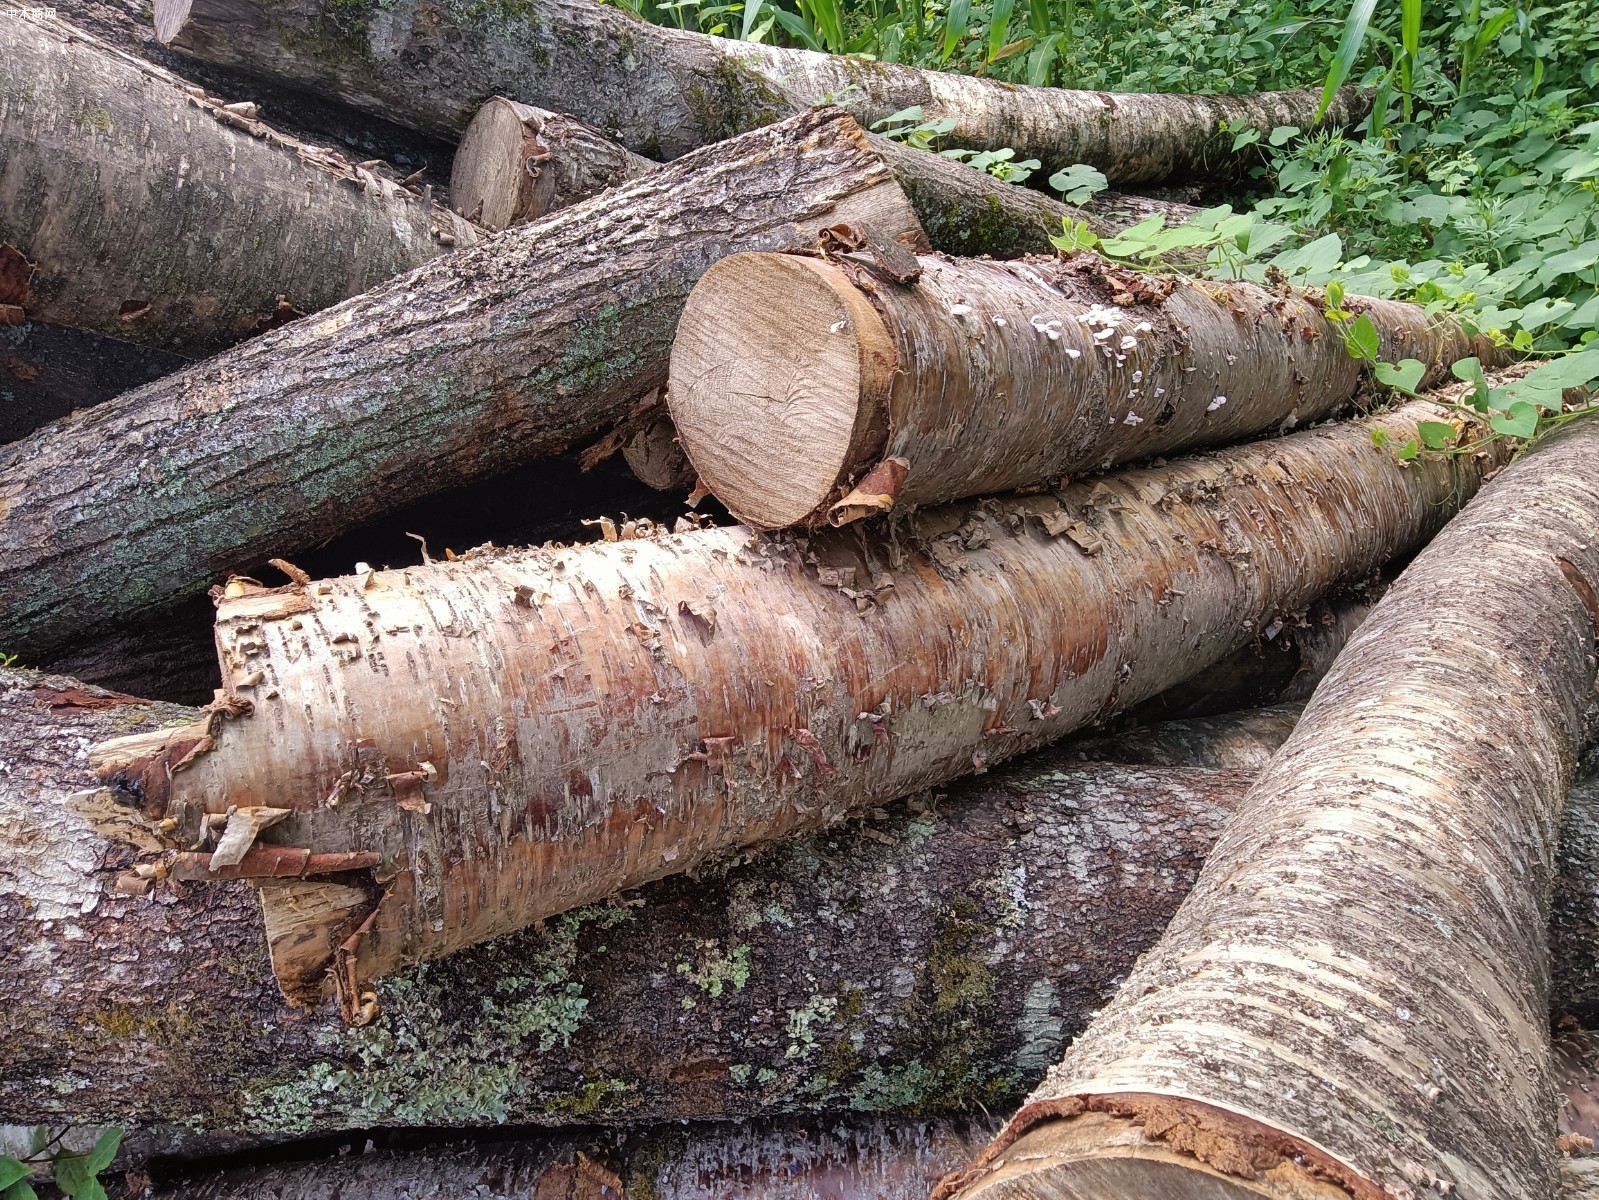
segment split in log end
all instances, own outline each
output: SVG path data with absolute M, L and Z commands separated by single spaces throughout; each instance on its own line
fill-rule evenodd
M 671 356 L 669 406 L 683 447 L 700 478 L 737 519 L 758 530 L 819 523 L 842 488 L 871 463 L 885 442 L 887 395 L 897 360 L 892 340 L 880 316 L 840 266 L 796 255 L 751 253 L 732 256 L 715 264 L 693 291 L 679 325 Z

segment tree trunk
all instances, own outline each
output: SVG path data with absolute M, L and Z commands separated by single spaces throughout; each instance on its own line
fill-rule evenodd
M 21 438 L 39 427 L 79 409 L 92 407 L 126 390 L 156 380 L 184 366 L 188 360 L 161 350 L 103 337 L 85 331 L 34 321 L 12 326 L 0 325 L 0 443 Z
M 527 222 L 656 169 L 658 163 L 632 153 L 576 119 L 499 97 L 484 104 L 465 131 L 454 160 L 451 178 L 452 201 L 457 211 L 473 222 L 496 231 Z
M 1295 732 L 1256 783 L 1166 934 L 958 1188 L 963 1197 L 1182 1195 L 1372 1198 L 1446 1193 L 1488 1200 L 1552 1196 L 1555 1112 L 1547 1021 L 1550 963 L 1545 940 L 1562 807 L 1594 709 L 1599 620 L 1599 421 L 1587 420 L 1554 434 L 1510 467 L 1402 573 L 1318 689 Z
M 695 482 L 695 473 L 677 440 L 675 429 L 666 413 L 661 412 L 625 441 L 622 447 L 622 453 L 629 467 L 641 481 L 660 491 L 689 491 Z
M 635 398 L 663 384 L 672 334 L 686 294 L 710 262 L 737 249 L 803 247 L 836 222 L 872 225 L 886 237 L 920 237 L 915 218 L 889 172 L 848 117 L 822 109 L 700 153 L 628 185 L 427 265 L 308 320 L 299 321 L 0 451 L 0 645 L 35 661 L 68 642 L 180 603 L 231 571 L 311 546 L 363 520 L 466 481 L 489 476 L 585 440 L 627 410 Z
M 1243 120 L 1263 133 L 1285 124 L 1312 127 L 1320 94 L 1311 89 L 1247 96 L 1161 96 L 1035 88 L 890 64 L 735 41 L 649 25 L 623 12 L 581 0 L 535 0 L 510 14 L 466 0 L 444 0 L 427 8 L 306 0 L 268 5 L 230 0 L 156 0 L 156 30 L 163 43 L 192 56 L 319 92 L 444 137 L 465 129 L 481 101 L 498 94 L 554 111 L 579 114 L 639 154 L 666 159 L 794 114 L 824 98 L 843 99 L 865 125 L 915 105 L 930 119 L 954 119 L 950 143 L 976 149 L 1014 148 L 1018 157 L 1042 159 L 1045 172 L 1078 162 L 1094 164 L 1114 182 L 1140 182 L 1211 172 L 1229 156 L 1230 136 L 1220 131 L 1223 121 Z M 1335 126 L 1351 125 L 1365 114 L 1370 101 L 1346 88 L 1326 118 Z
M 1403 444 L 1433 406 L 1423 401 L 1384 416 L 1033 496 L 935 510 L 877 544 L 846 533 L 807 542 L 763 542 L 744 527 L 526 552 L 270 589 L 235 581 L 219 604 L 217 640 L 226 696 L 204 722 L 162 741 L 101 746 L 103 770 L 151 820 L 172 822 L 171 843 L 202 850 L 221 821 L 277 820 L 265 841 L 314 853 L 360 851 L 381 856 L 373 877 L 264 887 L 261 894 L 278 977 L 291 1000 L 318 1003 L 330 978 L 352 1017 L 365 982 L 705 861 L 709 856 L 802 831 L 1014 755 L 1158 692 L 1235 649 L 1268 623 L 1426 540 L 1494 463 L 1487 454 L 1403 466 L 1371 440 L 1379 427 Z
M 472 227 L 447 209 L 328 152 L 288 138 L 255 119 L 254 105 L 223 105 L 184 81 L 105 44 L 56 18 L 12 16 L 0 21 L 0 239 L 13 259 L 12 286 L 0 282 L 0 303 L 42 319 L 195 357 L 210 353 L 299 313 L 319 310 L 477 237 Z
M 1248 773 L 1085 765 L 1069 743 L 860 821 L 645 889 L 618 906 L 592 908 L 379 982 L 383 1015 L 375 1026 L 346 1031 L 331 1005 L 309 1013 L 285 1007 L 272 976 L 252 894 L 241 880 L 133 898 L 108 886 L 134 855 L 97 831 L 70 796 L 97 786 L 77 751 L 84 742 L 197 714 L 108 697 L 70 681 L 13 671 L 0 677 L 0 917 L 13 932 L 0 954 L 0 1121 L 190 1125 L 260 1135 L 401 1127 L 742 1117 L 801 1111 L 943 1112 L 1015 1103 L 1163 929 L 1249 779 Z M 1566 876 L 1572 919 L 1552 925 L 1558 1007 L 1593 1014 L 1599 993 L 1593 946 L 1599 927 L 1599 786 L 1577 789 L 1566 819 Z M 1210 736 L 1170 726 L 1172 748 L 1214 760 L 1254 719 L 1209 721 Z
M 1319 301 L 1242 282 L 1191 281 L 1128 271 L 1093 255 L 1014 263 L 924 257 L 899 274 L 906 284 L 845 261 L 745 253 L 714 264 L 688 300 L 672 351 L 669 405 L 680 441 L 702 480 L 736 517 L 755 528 L 846 523 L 884 510 L 1010 490 L 1076 472 L 1198 445 L 1219 444 L 1325 416 L 1353 397 L 1364 375 Z M 1408 303 L 1360 300 L 1382 334 L 1385 361 L 1413 358 L 1442 367 L 1471 352 L 1471 341 L 1458 327 Z
M 655 168 L 657 162 L 635 155 L 578 121 L 497 97 L 479 109 L 463 137 L 450 187 L 456 210 L 495 230 L 521 223 Z M 1009 184 L 946 157 L 870 133 L 867 139 L 896 175 L 935 249 L 955 255 L 1012 258 L 1028 253 L 1053 254 L 1052 237 L 1062 235 L 1063 222 L 1083 220 L 1107 237 L 1157 212 L 1175 226 L 1197 211 L 1191 205 L 1105 192 L 1082 209 L 1060 203 L 1037 191 Z

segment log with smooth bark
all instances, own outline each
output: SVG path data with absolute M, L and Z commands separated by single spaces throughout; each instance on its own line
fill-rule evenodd
M 875 225 L 884 237 L 920 237 L 916 220 L 888 170 L 847 115 L 819 110 L 703 151 L 620 188 L 416 269 L 309 319 L 299 321 L 0 450 L 0 646 L 35 662 L 66 643 L 183 602 L 232 571 L 311 546 L 364 520 L 466 481 L 490 476 L 584 441 L 623 414 L 634 399 L 663 384 L 672 334 L 687 292 L 712 260 L 740 249 L 804 246 L 836 222 Z
M 930 119 L 954 119 L 950 144 L 978 149 L 1013 148 L 1019 158 L 1040 158 L 1046 172 L 1078 162 L 1094 164 L 1114 182 L 1140 182 L 1211 173 L 1228 159 L 1231 141 L 1220 124 L 1239 120 L 1264 132 L 1281 125 L 1314 126 L 1320 93 L 1309 89 L 1244 96 L 1181 96 L 1107 93 L 1021 86 L 993 80 L 738 41 L 650 25 L 619 10 L 583 0 L 532 0 L 512 12 L 463 0 L 443 0 L 423 8 L 399 8 L 373 0 L 294 0 L 269 4 L 239 0 L 156 0 L 157 37 L 182 53 L 327 95 L 444 137 L 465 129 L 480 102 L 499 94 L 553 111 L 577 114 L 640 154 L 665 159 L 796 113 L 826 97 L 843 98 L 865 125 L 915 105 Z M 1370 99 L 1346 88 L 1335 99 L 1326 120 L 1339 127 L 1364 117 Z
M 842 533 L 803 542 L 765 542 L 743 527 L 519 553 L 267 589 L 236 581 L 219 604 L 217 638 L 225 694 L 204 723 L 165 738 L 99 747 L 101 767 L 175 846 L 201 848 L 227 822 L 220 846 L 248 846 L 260 819 L 266 844 L 381 856 L 372 876 L 262 888 L 263 909 L 279 978 L 290 999 L 315 1004 L 331 982 L 353 1019 L 367 981 L 697 864 L 713 855 L 804 831 L 1029 749 L 1160 691 L 1251 640 L 1251 631 L 1425 542 L 1495 462 L 1490 452 L 1404 466 L 1372 442 L 1378 429 L 1403 444 L 1434 406 L 1422 400 L 1396 412 L 1031 496 L 931 510 L 881 543 Z
M 846 262 L 777 254 L 739 254 L 713 265 L 688 300 L 672 350 L 669 405 L 678 436 L 700 478 L 736 517 L 755 528 L 844 523 L 892 508 L 1004 491 L 1119 462 L 1194 446 L 1223 443 L 1326 416 L 1352 398 L 1364 373 L 1320 303 L 1308 295 L 1241 282 L 1195 281 L 1128 271 L 1093 255 L 1009 263 L 922 257 L 917 278 L 901 282 Z M 1381 333 L 1383 360 L 1418 359 L 1435 371 L 1472 352 L 1472 341 L 1452 321 L 1431 317 L 1418 304 L 1358 300 Z
M 327 151 L 291 139 L 257 120 L 253 103 L 226 105 L 185 81 L 102 42 L 54 16 L 0 18 L 0 310 L 196 356 L 208 354 L 298 313 L 319 310 L 478 237 L 471 225 L 429 199 Z
M 0 677 L 0 915 L 15 935 L 0 946 L 0 1019 L 0 1121 L 114 1121 L 159 1136 L 162 1123 L 256 1136 L 394 1127 L 745 1117 L 799 1111 L 948 1111 L 1015 1103 L 1112 990 L 1138 953 L 1158 937 L 1251 777 L 1248 773 L 1085 765 L 1069 743 L 854 823 L 636 892 L 623 908 L 595 908 L 379 982 L 384 1015 L 376 1026 L 346 1032 L 331 1005 L 310 1013 L 285 1007 L 271 973 L 251 891 L 240 881 L 132 898 L 107 886 L 134 856 L 96 829 L 70 796 L 97 786 L 79 751 L 107 734 L 195 719 L 193 711 L 121 701 L 71 681 L 12 671 Z M 1572 917 L 1552 927 L 1558 1007 L 1593 1013 L 1599 994 L 1592 944 L 1599 931 L 1599 786 L 1576 791 L 1565 824 L 1568 885 Z M 1211 760 L 1252 739 L 1253 717 L 1207 721 L 1205 732 L 1168 725 L 1170 750 Z
M 1599 421 L 1586 419 L 1551 435 L 1505 470 L 1396 580 L 1319 687 L 1294 733 L 1253 787 L 1167 932 L 972 1170 L 941 1185 L 941 1194 L 995 1200 L 1051 1196 L 1208 1195 L 1374 1199 L 1439 1194 L 1510 1200 L 1553 1195 L 1555 1110 L 1548 1026 L 1550 964 L 1546 940 L 1562 810 L 1581 746 L 1598 716 L 1599 620 Z
M 456 157 L 451 189 L 457 210 L 494 230 L 520 223 L 656 168 L 657 162 L 632 153 L 573 119 L 498 97 L 483 105 L 468 127 Z M 946 157 L 870 133 L 867 140 L 894 172 L 935 248 L 949 254 L 1011 258 L 1028 253 L 1053 254 L 1052 237 L 1061 236 L 1064 222 L 1085 221 L 1097 232 L 1107 237 L 1157 213 L 1173 226 L 1199 211 L 1190 205 L 1113 192 L 1100 193 L 1084 209 L 1063 204 L 1038 191 L 1009 184 Z

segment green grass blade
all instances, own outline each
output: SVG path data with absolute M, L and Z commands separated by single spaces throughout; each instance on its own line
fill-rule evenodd
M 1000 50 L 1007 46 L 1007 35 L 1014 8 L 1015 0 L 994 0 L 990 25 L 988 30 L 986 62 L 992 63 L 998 58 Z
M 1319 122 L 1325 114 L 1338 90 L 1348 77 L 1359 56 L 1375 5 L 1376 0 L 1354 0 L 1343 30 L 1339 46 L 1329 67 L 1316 117 Z

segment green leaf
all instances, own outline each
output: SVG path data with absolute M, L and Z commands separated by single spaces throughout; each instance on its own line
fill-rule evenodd
M 1410 439 L 1396 453 L 1397 458 L 1404 463 L 1416 460 L 1419 456 L 1420 448 L 1416 439 Z
M 1301 131 L 1298 126 L 1285 125 L 1272 128 L 1269 138 L 1269 144 L 1275 147 L 1281 147 L 1294 137 L 1299 135 Z
M 1427 370 L 1423 362 L 1413 359 L 1404 359 L 1398 365 L 1381 362 L 1375 363 L 1375 375 L 1380 383 L 1412 395 L 1416 395 L 1416 388 Z
M 116 1154 L 123 1136 L 123 1130 L 119 1127 L 109 1127 L 99 1137 L 87 1156 L 89 1170 L 96 1175 L 108 1169 Z
M 1100 240 L 1086 221 L 1079 220 L 1075 222 L 1063 219 L 1064 235 L 1050 238 L 1052 244 L 1058 249 L 1068 253 L 1080 250 L 1094 250 L 1100 247 Z
M 1362 361 L 1375 361 L 1380 349 L 1380 336 L 1369 316 L 1362 314 L 1345 331 L 1346 345 L 1351 356 Z
M 950 0 L 947 17 L 945 23 L 941 61 L 946 62 L 950 59 L 967 32 L 971 10 L 971 0 Z
M 1340 87 L 1344 83 L 1358 58 L 1375 5 L 1376 0 L 1355 0 L 1345 23 L 1340 44 L 1329 66 L 1316 116 L 1318 122 L 1322 119 Z
M 987 37 L 987 62 L 992 63 L 1001 58 L 1001 52 L 1006 46 L 1006 37 L 1014 9 L 1015 0 L 994 0 Z
M 19 1180 L 0 1192 L 0 1200 L 38 1200 L 37 1194 L 28 1182 Z
M 1490 426 L 1499 433 L 1524 439 L 1532 437 L 1536 430 L 1539 418 L 1539 411 L 1535 406 L 1524 401 L 1517 401 L 1511 405 L 1507 412 L 1494 414 L 1490 419 Z
M 1342 284 L 1335 279 L 1327 284 L 1324 291 L 1325 300 L 1328 310 L 1337 311 L 1341 310 L 1345 294 L 1345 290 Z
M 1430 450 L 1441 451 L 1448 447 L 1456 435 L 1455 427 L 1445 422 L 1423 421 L 1418 423 L 1417 432 L 1422 443 Z
M 0 1189 L 8 1188 L 17 1181 L 26 1178 L 31 1172 L 31 1168 L 17 1158 L 10 1156 L 0 1156 Z
M 87 1157 L 79 1154 L 63 1154 L 54 1160 L 53 1165 L 54 1182 L 61 1191 L 75 1200 L 94 1182 L 94 1173 L 89 1171 Z
M 1487 412 L 1489 407 L 1490 389 L 1482 370 L 1480 360 L 1474 356 L 1456 361 L 1450 369 L 1456 378 L 1474 385 L 1474 391 L 1467 399 L 1467 403 L 1481 412 Z
M 1050 177 L 1049 186 L 1062 194 L 1068 203 L 1082 204 L 1109 186 L 1107 177 L 1099 170 L 1086 164 L 1078 163 L 1057 172 Z

